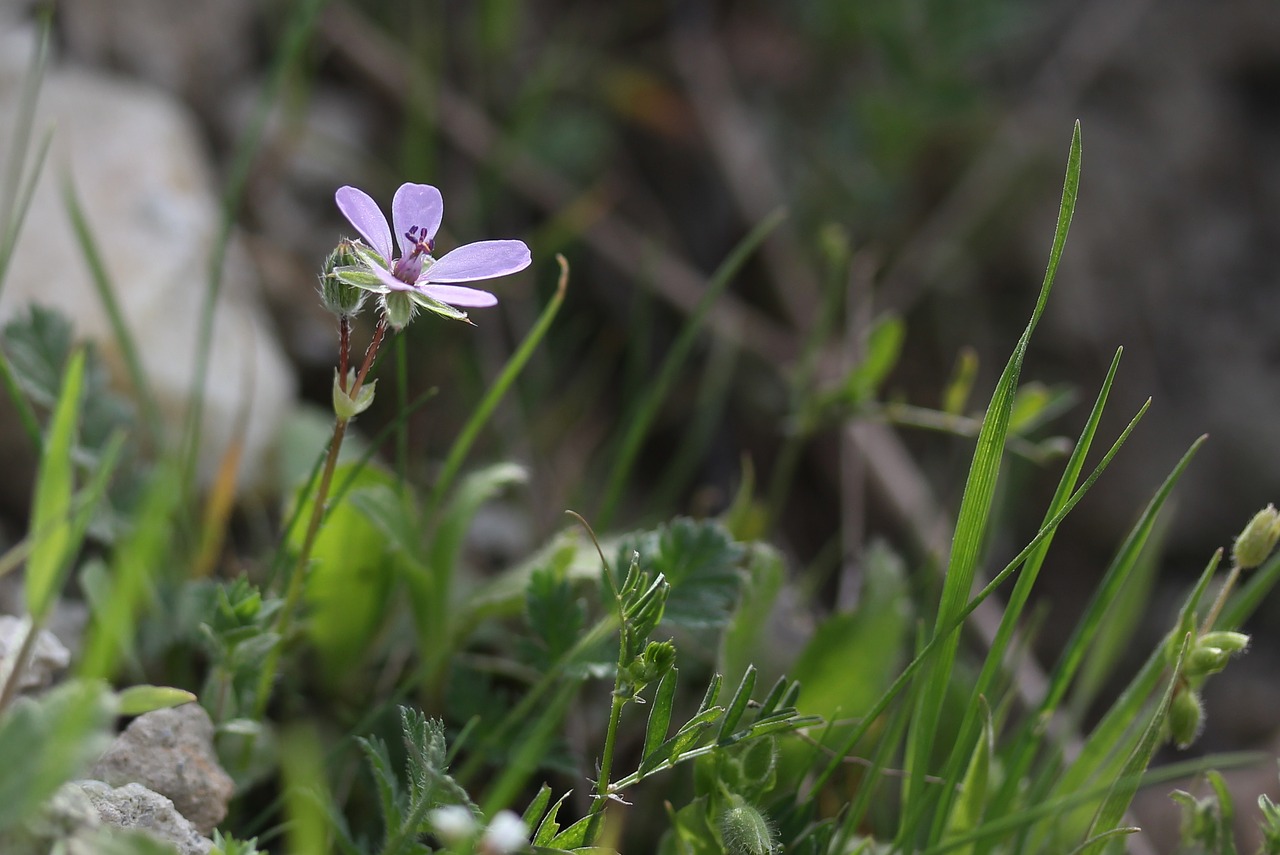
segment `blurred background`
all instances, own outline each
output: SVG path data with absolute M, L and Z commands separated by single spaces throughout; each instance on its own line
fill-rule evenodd
M 252 422 L 242 480 L 249 542 L 255 508 L 271 508 L 324 439 L 303 423 L 323 424 L 336 353 L 335 325 L 316 300 L 315 272 L 345 227 L 331 199 L 338 185 L 356 184 L 386 205 L 401 181 L 436 183 L 446 200 L 442 248 L 485 238 L 524 238 L 535 252 L 531 270 L 496 284 L 501 306 L 473 314 L 477 327 L 421 322 L 409 331 L 410 397 L 435 386 L 440 393 L 411 420 L 410 463 L 427 475 L 482 392 L 555 290 L 558 252 L 572 265 L 567 302 L 549 338 L 487 435 L 482 455 L 530 465 L 531 487 L 488 515 L 475 543 L 478 563 L 500 566 L 545 539 L 568 506 L 622 528 L 680 513 L 718 513 L 742 484 L 745 459 L 774 515 L 769 531 L 819 605 L 854 601 L 862 544 L 879 537 L 923 567 L 946 545 L 946 520 L 957 504 L 972 441 L 875 417 L 801 419 L 806 392 L 836 387 L 858 361 L 875 321 L 894 314 L 905 322 L 902 354 L 879 399 L 938 409 L 959 365 L 978 366 L 965 413 L 978 416 L 1033 306 L 1051 240 L 1073 122 L 1080 120 L 1084 152 L 1080 198 L 1056 288 L 1023 370 L 1053 398 L 1075 388 L 1078 402 L 1031 436 L 1076 435 L 1117 346 L 1126 349 L 1102 438 L 1114 436 L 1149 395 L 1154 405 L 1115 465 L 1062 529 L 1041 580 L 1049 607 L 1040 645 L 1051 652 L 1142 506 L 1196 436 L 1211 435 L 1176 492 L 1151 611 L 1167 615 L 1178 587 L 1261 506 L 1280 497 L 1276 368 L 1280 354 L 1280 6 L 1269 0 L 1038 0 L 804 0 L 800 2 L 259 2 L 255 0 L 64 0 L 54 6 L 54 38 L 35 120 L 25 119 L 22 82 L 36 46 L 32 3 L 0 3 L 0 145 L 57 127 L 0 300 L 3 321 L 35 298 L 69 312 L 81 334 L 109 339 L 87 265 L 67 222 L 66 193 L 76 193 L 168 411 L 183 408 L 196 317 L 211 269 L 220 275 L 205 470 L 212 473 L 239 418 Z M 712 273 L 751 229 L 780 208 L 788 214 L 710 307 L 614 514 L 606 510 L 608 465 L 642 393 L 697 310 Z M 1274 734 L 1276 603 L 1252 653 L 1210 688 L 1207 749 L 1264 743 Z M 1033 534 L 1058 477 L 1055 465 L 1013 457 L 992 573 Z M 28 494 L 16 474 L 2 496 L 18 531 Z M 226 255 L 210 261 L 227 205 L 233 234 Z M 381 394 L 366 437 L 395 410 L 395 398 Z M 22 471 L 21 444 L 9 441 L 4 454 Z

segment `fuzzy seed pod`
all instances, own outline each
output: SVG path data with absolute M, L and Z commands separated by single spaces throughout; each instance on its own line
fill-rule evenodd
M 1179 686 L 1172 699 L 1168 713 L 1167 722 L 1170 735 L 1178 749 L 1183 750 L 1193 744 L 1200 734 L 1203 724 L 1203 705 L 1198 692 L 1184 686 Z
M 343 239 L 326 259 L 320 279 L 320 291 L 322 300 L 327 310 L 340 317 L 355 317 L 360 311 L 366 298 L 366 292 L 339 279 L 337 275 L 338 269 L 354 266 L 360 264 L 360 259 L 355 252 L 353 242 Z
M 756 808 L 737 795 L 733 795 L 730 800 L 730 806 L 719 816 L 718 823 L 725 851 L 734 855 L 772 855 L 780 850 L 776 831 L 766 817 Z
M 1271 553 L 1280 537 L 1280 511 L 1270 504 L 1255 515 L 1236 539 L 1233 549 L 1233 558 L 1237 566 L 1244 570 L 1256 567 L 1263 563 Z

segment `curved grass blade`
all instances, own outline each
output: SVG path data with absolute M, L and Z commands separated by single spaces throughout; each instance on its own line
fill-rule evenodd
M 919 803 L 925 797 L 924 780 L 959 644 L 958 631 L 945 630 L 966 607 L 986 534 L 1022 364 L 1032 334 L 1042 314 L 1051 291 L 1075 207 L 1079 183 L 1081 151 L 1079 122 L 1074 127 L 1055 234 L 1044 279 L 1031 317 L 1003 371 L 984 418 L 959 511 L 934 632 L 942 641 L 940 650 L 925 668 L 908 732 L 906 766 L 910 774 L 903 786 L 903 819 L 897 837 L 897 844 L 904 847 L 921 827 L 907 821 L 920 812 Z
M 784 218 L 784 212 L 779 210 L 764 219 L 737 245 L 712 276 L 697 306 L 668 352 L 653 381 L 641 397 L 633 412 L 625 420 L 626 428 L 605 487 L 599 510 L 593 519 L 599 531 L 607 528 L 616 512 L 623 492 L 637 457 L 662 404 L 686 361 L 714 303 L 753 252 Z
M 37 622 L 45 618 L 58 594 L 74 549 L 71 507 L 75 476 L 73 459 L 84 383 L 86 358 L 82 347 L 72 353 L 63 376 L 62 389 L 51 420 L 34 491 L 31 525 L 35 537 L 28 560 L 26 578 L 26 603 L 28 611 Z
M 434 513 L 440 508 L 444 495 L 452 484 L 475 440 L 499 403 L 513 384 L 548 331 L 565 297 L 569 273 L 568 263 L 563 256 L 556 256 L 561 268 L 556 291 L 535 324 L 505 365 L 454 441 L 438 476 L 430 498 L 429 512 Z
M 946 636 L 958 629 L 974 610 L 1019 568 L 1033 550 L 1050 535 L 1096 482 L 1132 432 L 1151 403 L 1149 399 L 1130 422 L 1086 480 L 1073 494 L 1061 511 L 994 577 L 944 629 L 929 641 L 864 716 L 862 722 L 850 732 L 825 768 L 815 777 L 808 791 L 810 799 L 824 786 L 839 767 L 843 757 L 867 734 L 878 716 L 882 714 L 939 647 Z

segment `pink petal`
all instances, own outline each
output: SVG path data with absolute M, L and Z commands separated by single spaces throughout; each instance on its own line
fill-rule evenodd
M 521 240 L 496 240 L 476 242 L 456 248 L 429 266 L 419 278 L 418 284 L 448 282 L 464 282 L 494 278 L 514 273 L 527 267 L 531 261 L 530 250 Z
M 427 284 L 420 287 L 420 291 L 433 299 L 452 306 L 481 308 L 496 305 L 498 301 L 496 296 L 489 292 L 477 289 L 461 286 Z
M 402 257 L 409 254 L 415 243 L 405 236 L 412 227 L 418 227 L 417 235 L 420 240 L 424 229 L 426 238 L 434 238 L 442 220 L 443 210 L 443 202 L 441 192 L 432 185 L 405 183 L 397 190 L 392 203 L 392 218 Z
M 416 290 L 414 286 L 397 278 L 389 271 L 383 268 L 373 265 L 372 270 L 386 287 L 396 291 L 411 291 Z
M 369 246 L 390 263 L 392 246 L 387 221 L 375 202 L 369 195 L 352 186 L 343 186 L 336 191 L 335 200 L 340 210 Z

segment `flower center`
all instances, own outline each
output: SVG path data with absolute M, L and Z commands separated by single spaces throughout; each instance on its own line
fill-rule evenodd
M 434 251 L 434 241 L 428 236 L 425 228 L 415 225 L 410 228 L 404 235 L 408 242 L 412 244 L 412 249 L 404 256 L 396 262 L 391 273 L 400 280 L 409 284 L 414 284 L 421 273 L 425 262 L 435 260 L 430 256 Z

